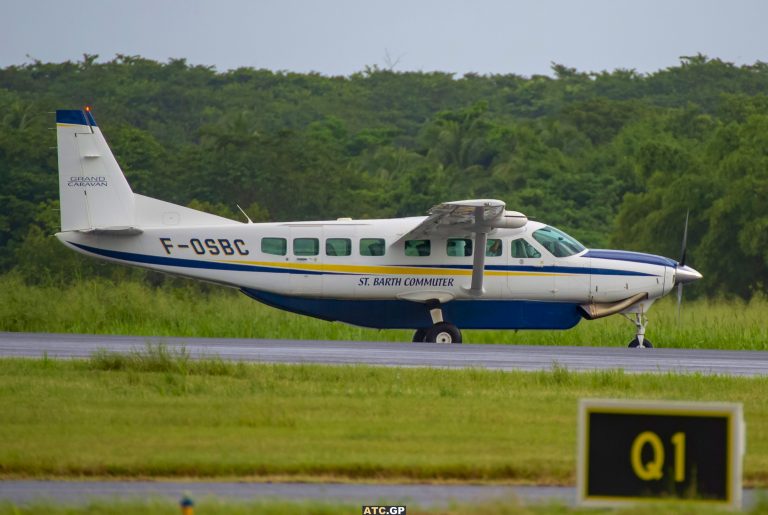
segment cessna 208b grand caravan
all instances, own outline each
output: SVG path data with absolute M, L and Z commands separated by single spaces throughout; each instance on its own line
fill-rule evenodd
M 277 308 L 326 320 L 382 329 L 397 328 L 415 329 L 414 341 L 461 343 L 461 329 L 569 329 L 585 318 L 589 320 L 622 313 L 637 326 L 631 347 L 651 347 L 644 337 L 648 310 L 654 301 L 670 292 L 675 286 L 702 278 L 698 272 L 683 264 L 661 256 L 612 250 L 589 250 L 563 232 L 506 209 L 503 201 L 484 199 L 441 203 L 430 210 L 428 216 L 392 219 L 261 223 L 239 222 L 133 193 L 88 107 L 84 110 L 60 110 L 56 112 L 61 209 L 61 231 L 56 236 L 68 247 L 89 256 L 234 287 L 258 301 Z

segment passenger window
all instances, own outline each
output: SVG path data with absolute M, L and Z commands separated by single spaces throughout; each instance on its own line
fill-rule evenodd
M 360 256 L 383 256 L 385 253 L 385 240 L 378 238 L 361 238 L 360 243 Z
M 488 239 L 486 243 L 486 256 L 491 257 L 497 257 L 502 255 L 503 248 L 502 245 L 502 240 L 498 239 Z
M 287 242 L 285 238 L 277 238 L 265 237 L 261 239 L 261 252 L 267 254 L 277 255 L 281 256 L 285 256 L 287 252 Z
M 315 256 L 319 254 L 319 240 L 316 238 L 295 238 L 293 241 L 293 252 L 295 256 Z
M 511 242 L 511 249 L 512 257 L 517 258 L 538 258 L 542 255 L 529 243 L 523 238 L 519 238 Z
M 446 252 L 449 257 L 466 257 L 472 255 L 473 243 L 471 239 L 447 239 Z
M 406 240 L 405 243 L 405 247 L 404 251 L 406 256 L 429 256 L 431 253 L 431 240 Z
M 326 240 L 325 251 L 327 256 L 351 256 L 351 240 L 347 238 L 329 238 Z

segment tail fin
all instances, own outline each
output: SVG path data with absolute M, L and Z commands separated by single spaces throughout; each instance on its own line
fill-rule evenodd
M 106 142 L 90 111 L 86 110 L 56 110 L 61 216 L 61 231 L 131 231 L 135 226 L 135 196 Z

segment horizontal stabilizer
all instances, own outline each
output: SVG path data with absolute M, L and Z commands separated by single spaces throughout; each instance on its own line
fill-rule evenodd
M 101 228 L 96 228 L 83 230 L 79 230 L 78 232 L 96 235 L 123 236 L 132 236 L 137 235 L 143 233 L 143 231 L 136 227 L 105 227 Z

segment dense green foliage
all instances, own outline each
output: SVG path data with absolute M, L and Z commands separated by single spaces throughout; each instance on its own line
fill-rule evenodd
M 768 268 L 768 63 L 740 66 L 700 56 L 682 58 L 680 65 L 645 76 L 627 69 L 590 74 L 554 64 L 554 77 L 505 75 L 455 77 L 450 73 L 399 72 L 374 68 L 343 78 L 243 68 L 222 73 L 177 59 L 162 63 L 123 54 L 103 64 L 87 54 L 81 62 L 35 63 L 0 69 L 0 270 L 18 267 L 30 281 L 55 280 L 83 275 L 125 273 L 91 265 L 67 254 L 46 236 L 57 230 L 57 179 L 52 110 L 90 104 L 135 192 L 236 217 L 235 203 L 244 206 L 254 220 L 272 220 L 419 215 L 436 202 L 477 197 L 499 198 L 531 217 L 557 225 L 594 247 L 614 246 L 678 257 L 685 211 L 691 210 L 689 262 L 704 273 L 706 280 L 691 291 L 732 294 L 747 298 L 766 289 Z

